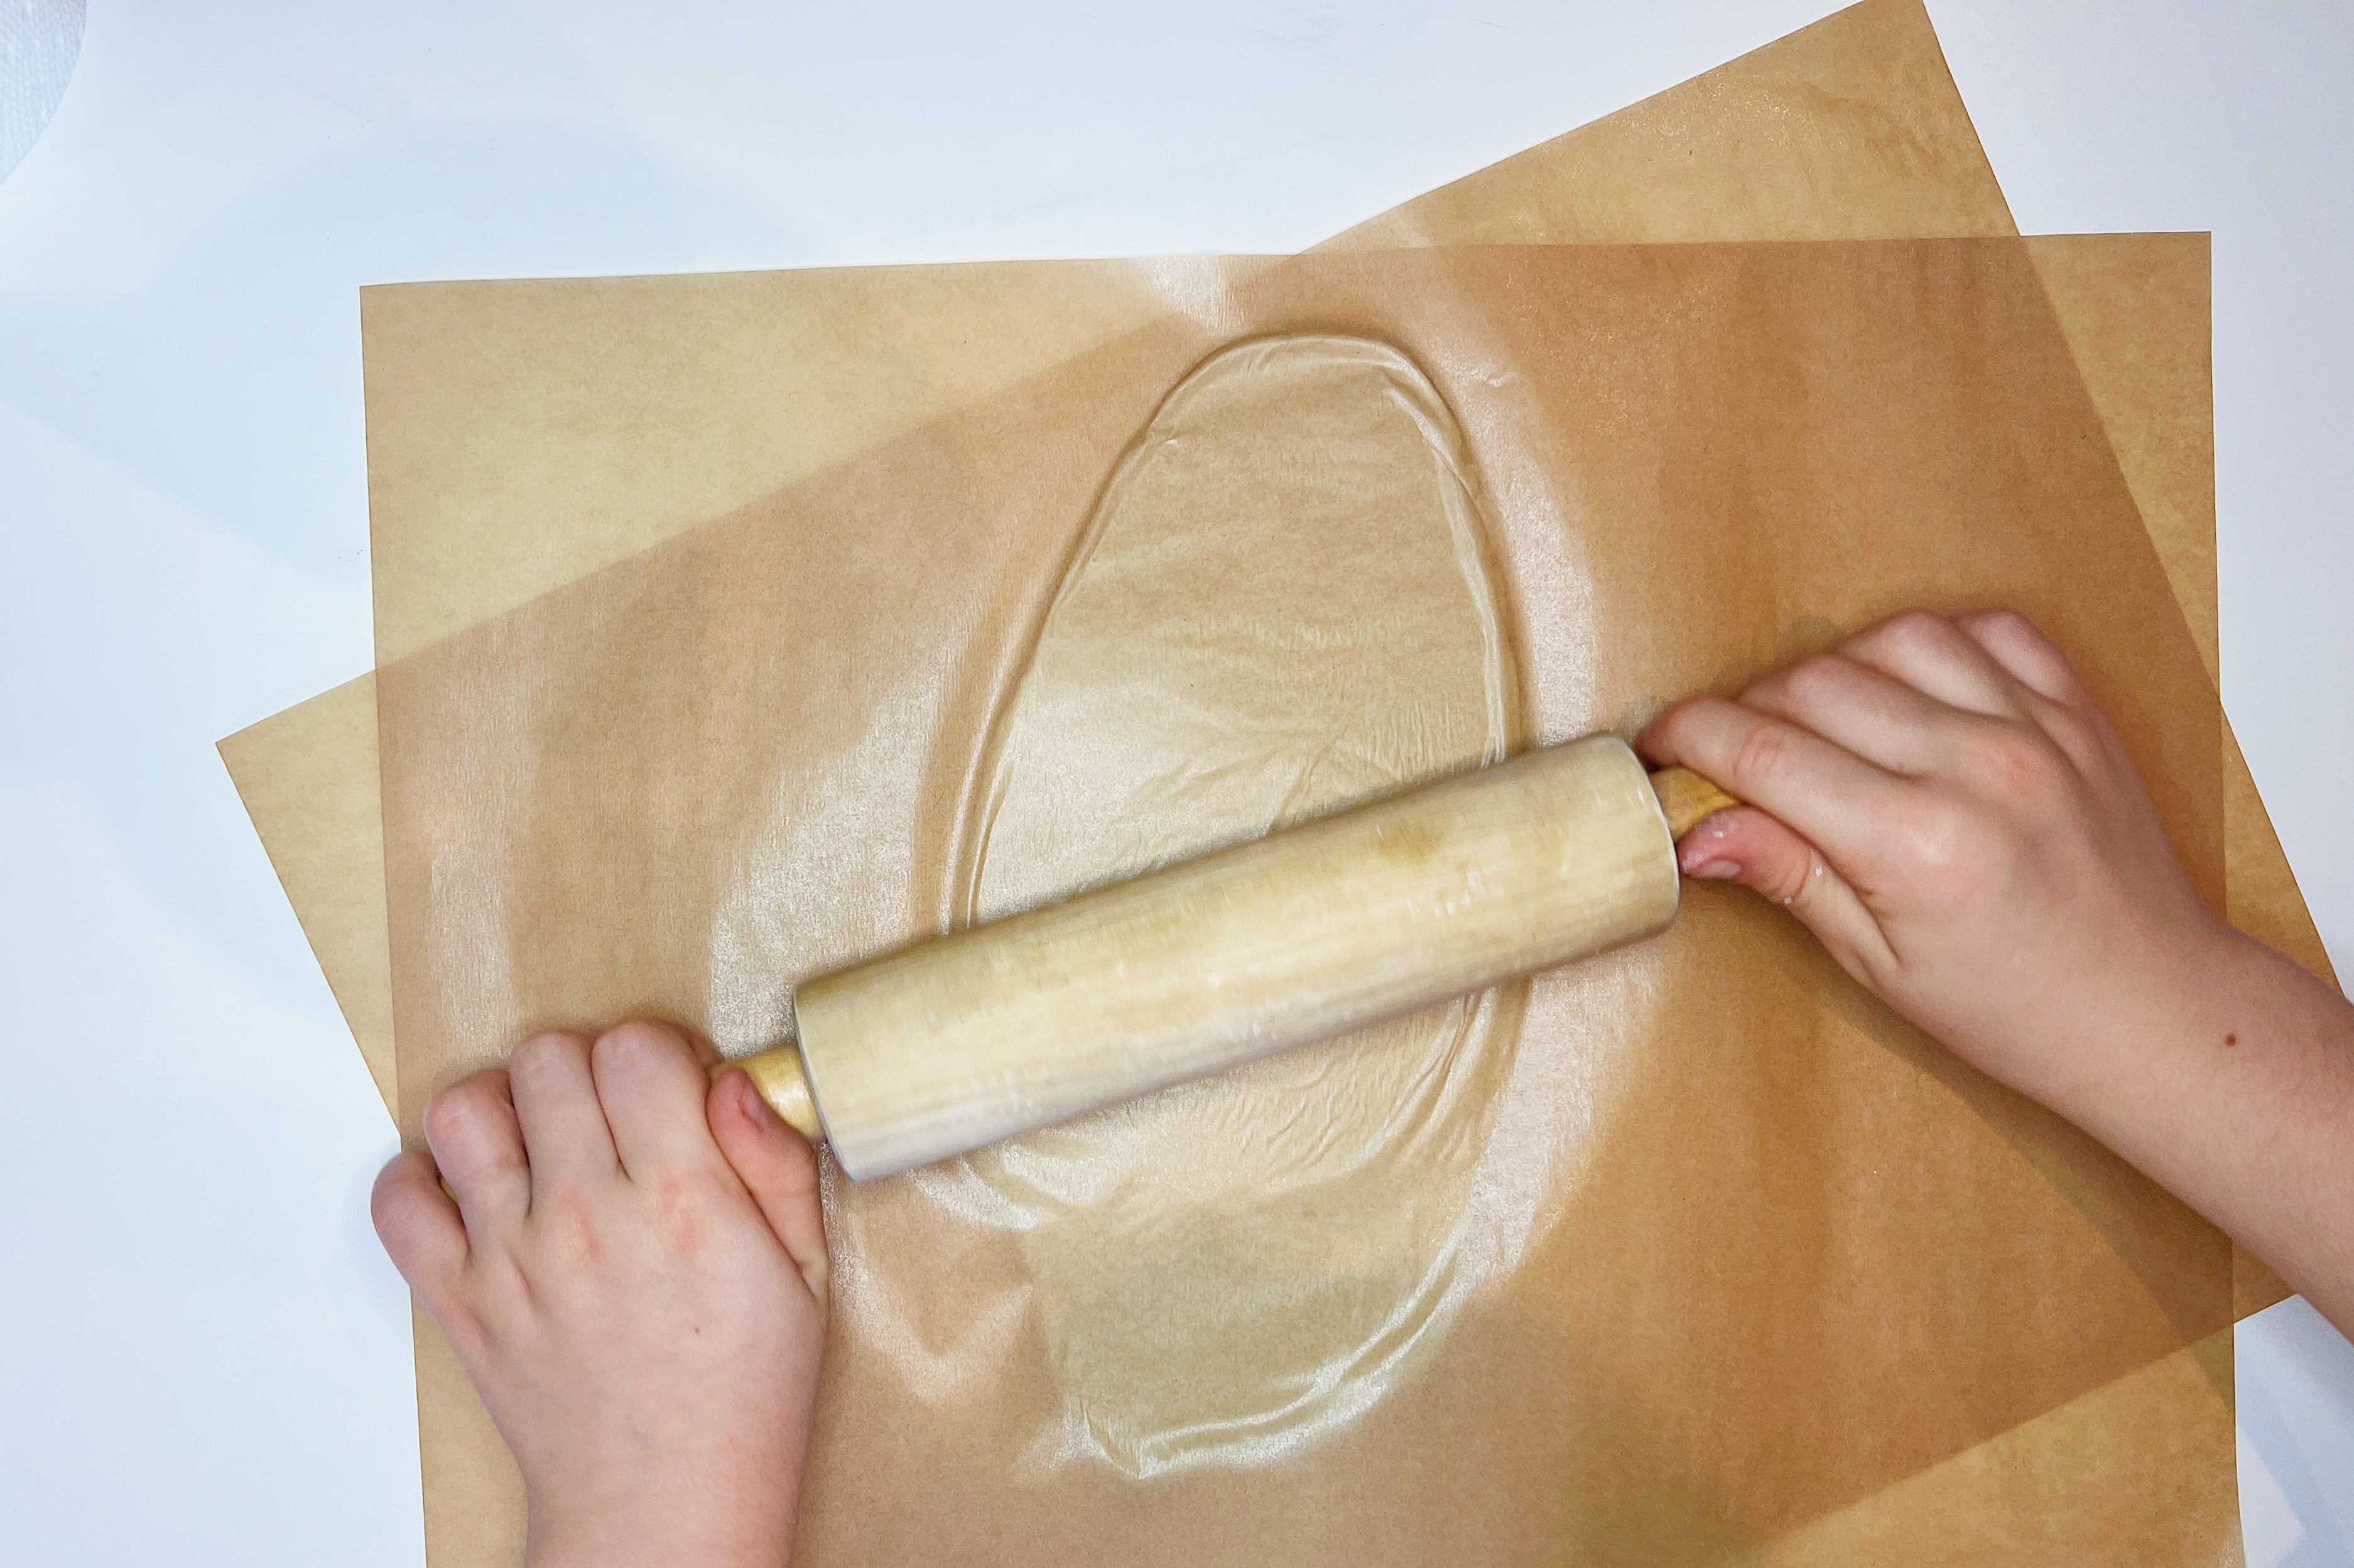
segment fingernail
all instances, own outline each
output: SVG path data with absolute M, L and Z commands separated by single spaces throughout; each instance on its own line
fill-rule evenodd
M 773 1118 L 774 1114 L 753 1082 L 748 1073 L 739 1071 L 736 1075 L 741 1080 L 737 1093 L 742 1111 L 746 1118 L 757 1127 L 765 1127 Z
M 1707 860 L 1697 865 L 1687 869 L 1687 874 L 1697 879 L 1736 879 L 1742 874 L 1743 867 L 1734 861 L 1718 858 Z
M 1734 857 L 1727 854 L 1718 841 L 1723 835 L 1710 832 L 1705 821 L 1677 844 L 1676 850 L 1680 869 L 1689 874 L 1701 874 L 1700 868 L 1706 865 L 1736 863 Z

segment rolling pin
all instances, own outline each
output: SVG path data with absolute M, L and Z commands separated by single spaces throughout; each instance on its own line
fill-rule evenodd
M 795 988 L 792 1040 L 736 1061 L 782 1119 L 830 1145 L 843 1171 L 856 1181 L 898 1172 L 1140 1095 L 1476 991 L 1658 933 L 1676 913 L 1680 884 L 1674 841 L 1732 798 L 1682 768 L 1649 774 L 1625 742 L 1607 734 L 1542 748 L 817 977 Z

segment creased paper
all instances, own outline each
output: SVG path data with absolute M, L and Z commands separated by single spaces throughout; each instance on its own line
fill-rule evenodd
M 769 932 L 780 981 L 930 929 L 954 877 L 962 784 L 1110 472 L 1170 388 L 1234 335 L 1333 331 L 1393 345 L 1431 377 L 1479 472 L 1537 735 L 1628 725 L 1683 689 L 1726 684 L 1902 602 L 2016 602 L 2056 632 L 2121 725 L 2196 880 L 2221 896 L 2222 792 L 2212 688 L 2020 241 L 1439 249 L 1316 256 L 1239 271 L 1218 309 L 1159 323 L 387 667 L 378 675 L 403 1107 L 533 1028 L 646 1010 L 702 1022 L 716 899 L 777 799 L 802 802 L 796 832 L 843 847 L 832 898 L 779 886 L 738 919 Z M 1214 1525 L 1279 1556 L 1421 1561 L 1475 1527 L 1481 1488 L 1558 1498 L 1509 1558 L 1562 1548 L 1682 1557 L 1772 1541 L 2195 1344 L 2230 1321 L 2231 1254 L 2222 1238 L 2067 1125 L 1983 1081 L 1856 991 L 1776 911 L 1701 889 L 1667 938 L 1533 985 L 1466 1203 L 1529 1203 L 1528 1239 L 1444 1325 L 1418 1372 L 1297 1450 L 1137 1481 L 1057 1438 L 1065 1387 L 1044 1350 L 1040 1221 L 992 1210 L 938 1172 L 832 1193 L 842 1295 L 804 1528 L 815 1561 L 985 1558 L 976 1528 L 1014 1531 L 1039 1561 L 1192 1552 Z M 1237 1338 L 1292 1332 L 1281 1311 L 1221 1299 Z M 1327 1498 L 1373 1472 L 1386 1495 L 1341 1525 Z M 1517 1337 L 1546 1314 L 1580 1338 L 1530 1357 Z M 1565 583 L 1581 638 L 1538 636 Z M 1136 1292 L 1173 1288 L 1140 1247 Z

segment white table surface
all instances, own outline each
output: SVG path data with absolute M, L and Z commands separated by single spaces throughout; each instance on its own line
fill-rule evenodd
M 341 7 L 281 0 L 91 0 L 80 60 L 53 122 L 0 187 L 0 1002 L 9 1015 L 0 1150 L 0 1556 L 23 1563 L 417 1563 L 420 1551 L 406 1296 L 369 1233 L 364 1195 L 394 1136 L 211 746 L 220 736 L 370 664 L 356 286 L 406 279 L 664 271 L 925 260 L 1295 249 L 1417 192 L 1684 79 L 1818 17 L 1825 0 L 929 5 L 433 0 Z M 2354 974 L 2354 853 L 2339 797 L 2354 766 L 2346 673 L 2354 671 L 2354 544 L 2345 473 L 2354 449 L 2354 13 L 2339 4 L 1935 3 L 1949 61 L 2024 229 L 2213 229 L 2224 679 L 2229 710 L 2339 969 Z M 2241 1327 L 2241 1488 L 2252 1563 L 2354 1566 L 2354 1351 L 2298 1302 Z

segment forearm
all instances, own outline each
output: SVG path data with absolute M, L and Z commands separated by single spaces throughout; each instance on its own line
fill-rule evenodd
M 2354 1330 L 2354 1003 L 2286 959 L 2233 931 L 2215 938 L 2211 960 L 2168 991 L 2120 1014 L 2097 1048 L 2101 1070 L 2083 1075 L 2054 1097 L 2052 1105 L 2267 1262 L 2342 1330 Z

